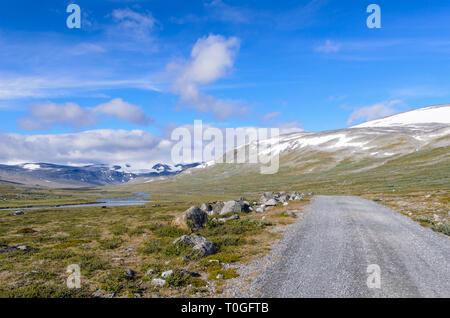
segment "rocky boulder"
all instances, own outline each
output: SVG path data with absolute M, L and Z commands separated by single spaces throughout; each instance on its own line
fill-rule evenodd
M 225 203 L 220 213 L 220 215 L 222 215 L 230 213 L 237 213 L 242 211 L 242 206 L 240 202 L 232 200 Z
M 196 231 L 204 227 L 205 224 L 208 220 L 208 214 L 197 207 L 191 207 L 186 211 L 175 219 L 173 223 L 177 226 L 194 231 Z
M 211 205 L 208 203 L 203 203 L 200 207 L 201 210 L 209 214 L 213 209 Z
M 221 223 L 225 223 L 232 220 L 236 220 L 240 219 L 239 215 L 236 214 L 232 216 L 227 218 L 219 218 L 217 221 Z
M 218 202 L 214 205 L 214 206 L 213 210 L 209 213 L 210 216 L 215 215 L 220 215 L 221 212 L 225 204 L 223 204 L 225 203 L 220 201 Z
M 265 205 L 268 206 L 274 206 L 278 205 L 278 203 L 275 199 L 271 199 L 267 201 L 266 201 Z
M 194 235 L 189 236 L 185 235 L 181 237 L 174 240 L 173 244 L 184 244 L 193 246 L 192 251 L 199 254 L 204 257 L 207 256 L 211 255 L 216 253 L 216 248 L 213 242 L 207 241 L 206 238 L 200 236 Z

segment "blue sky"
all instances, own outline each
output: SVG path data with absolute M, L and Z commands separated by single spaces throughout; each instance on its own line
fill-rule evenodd
M 126 0 L 27 1 L 17 0 L 0 3 L 0 116 L 2 140 L 12 134 L 21 136 L 75 134 L 98 129 L 141 131 L 155 138 L 163 137 L 173 127 L 192 124 L 196 118 L 216 127 L 280 127 L 285 129 L 300 128 L 309 132 L 344 128 L 360 122 L 424 106 L 448 103 L 450 92 L 450 3 L 446 1 L 318 0 L 293 1 L 169 0 Z M 71 3 L 79 4 L 82 14 L 82 29 L 69 29 L 66 25 L 66 6 Z M 368 29 L 366 7 L 374 2 L 381 7 L 382 29 Z M 3 162 L 44 159 L 14 154 L 0 156 Z

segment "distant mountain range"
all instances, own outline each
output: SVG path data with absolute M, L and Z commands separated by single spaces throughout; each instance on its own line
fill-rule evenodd
M 148 179 L 166 176 L 173 176 L 198 165 L 194 163 L 185 165 L 180 164 L 174 165 L 164 164 L 160 163 L 155 165 L 145 173 L 137 173 L 127 172 L 127 167 L 102 165 L 74 166 L 60 165 L 45 163 L 26 163 L 18 165 L 0 165 L 0 182 L 53 187 L 77 187 L 114 185 L 129 182 L 140 177 L 144 177 Z
M 307 132 L 294 133 L 280 136 L 279 143 L 274 150 L 280 157 L 280 172 L 269 177 L 260 175 L 255 180 L 261 185 L 277 178 L 281 178 L 277 183 L 287 182 L 289 176 L 303 177 L 329 171 L 338 171 L 342 175 L 375 170 L 403 157 L 421 152 L 429 153 L 427 165 L 444 164 L 448 163 L 448 148 L 450 144 L 450 104 L 423 108 L 376 120 L 345 129 L 313 133 Z M 182 176 L 177 176 L 176 183 L 180 185 L 186 182 L 186 188 L 195 187 L 195 182 L 206 183 L 213 188 L 215 183 L 220 190 L 223 182 L 228 182 L 237 188 L 239 183 L 243 185 L 259 173 L 259 164 L 238 165 L 230 164 L 222 165 L 215 161 L 210 162 L 184 165 L 157 164 L 146 170 L 137 172 L 127 165 L 120 166 L 92 165 L 80 167 L 58 165 L 46 163 L 29 163 L 17 165 L 0 165 L 0 183 L 14 183 L 55 187 L 84 187 L 123 184 L 125 183 L 138 184 L 152 183 L 156 180 L 178 175 L 185 171 Z M 247 152 L 251 150 L 261 151 L 261 145 L 269 141 L 266 140 L 243 145 Z M 439 152 L 444 151 L 444 155 Z

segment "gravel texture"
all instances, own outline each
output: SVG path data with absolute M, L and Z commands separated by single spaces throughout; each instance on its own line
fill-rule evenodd
M 436 233 L 421 226 L 405 216 L 374 202 L 355 197 L 317 196 L 309 206 L 305 208 L 305 215 L 300 215 L 297 222 L 287 227 L 283 239 L 274 244 L 272 252 L 248 265 L 240 266 L 238 270 L 240 277 L 229 281 L 223 295 L 227 297 L 267 297 L 271 298 L 312 297 L 450 297 L 450 239 L 442 234 Z M 366 281 L 370 275 L 367 271 L 370 264 L 376 264 L 380 267 L 381 288 L 369 288 Z

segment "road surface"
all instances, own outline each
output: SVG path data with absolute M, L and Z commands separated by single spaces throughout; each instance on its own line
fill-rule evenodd
M 254 296 L 265 297 L 450 297 L 450 239 L 423 227 L 401 214 L 374 202 L 355 197 L 319 196 L 307 207 L 307 215 L 295 224 L 287 243 L 280 252 L 280 257 L 267 267 L 255 282 Z M 376 270 L 368 273 L 368 265 L 379 265 L 379 277 Z M 366 284 L 370 275 L 370 287 Z M 378 289 L 377 278 L 381 279 Z

